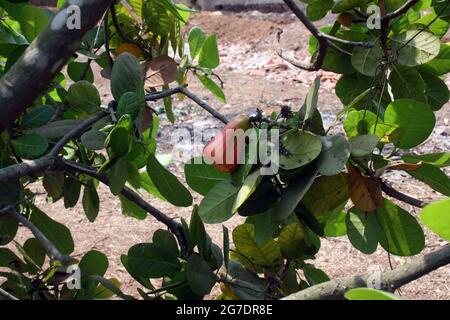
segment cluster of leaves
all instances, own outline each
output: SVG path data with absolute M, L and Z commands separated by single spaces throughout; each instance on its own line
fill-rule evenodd
M 345 40 L 370 42 L 371 48 L 338 43 L 327 51 L 322 69 L 342 74 L 335 91 L 344 106 L 340 115 L 346 135 L 332 134 L 324 128 L 318 106 L 320 78 L 315 79 L 302 106 L 294 111 L 284 109 L 255 124 L 256 129 L 280 129 L 280 171 L 272 176 L 262 176 L 259 169 L 265 164 L 243 164 L 233 173 L 222 173 L 209 164 L 190 161 L 184 166 L 187 186 L 204 197 L 199 205 L 194 205 L 189 223 L 181 219 L 183 244 L 172 232 L 161 229 L 155 232 L 151 242 L 133 245 L 121 259 L 127 271 L 144 289 L 138 290 L 142 298 L 189 299 L 204 298 L 219 281 L 222 290 L 221 299 L 276 299 L 329 280 L 328 276 L 311 263 L 320 248 L 321 238 L 347 236 L 354 247 L 366 254 L 374 253 L 379 245 L 393 255 L 412 256 L 421 252 L 425 244 L 424 232 L 414 216 L 382 195 L 383 173 L 401 169 L 446 196 L 450 196 L 450 180 L 441 169 L 450 165 L 450 153 L 416 155 L 411 150 L 429 138 L 435 124 L 435 113 L 449 100 L 449 91 L 442 78 L 450 71 L 449 46 L 440 40 L 450 26 L 446 1 L 424 1 L 389 23 L 385 40 L 379 30 L 372 30 L 358 21 L 345 28 L 339 22 L 321 31 Z M 189 52 L 185 52 L 185 42 L 182 30 L 191 10 L 170 0 L 132 0 L 114 6 L 104 25 L 90 31 L 67 66 L 66 73 L 59 73 L 52 84 L 0 139 L 0 169 L 26 159 L 36 159 L 50 153 L 49 149 L 69 131 L 95 115 L 100 119 L 88 130 L 66 144 L 60 154 L 66 161 L 93 168 L 95 175 L 104 177 L 114 195 L 119 196 L 124 216 L 144 220 L 148 212 L 121 193 L 126 189 L 149 194 L 180 208 L 193 206 L 192 194 L 166 167 L 167 157 L 156 154 L 156 136 L 160 121 L 145 101 L 161 87 L 166 92 L 174 82 L 181 86 L 188 84 L 190 72 L 223 103 L 226 99 L 214 71 L 220 62 L 216 35 L 207 36 L 200 28 L 193 28 L 188 35 Z M 15 245 L 20 257 L 8 247 L 0 247 L 0 268 L 7 268 L 0 275 L 6 279 L 0 287 L 23 299 L 103 299 L 116 295 L 128 299 L 119 289 L 120 283 L 115 279 L 104 279 L 109 260 L 102 252 L 90 251 L 78 261 L 82 274 L 80 290 L 68 290 L 66 266 L 52 259 L 38 240 L 31 238 L 22 245 L 14 241 L 19 222 L 0 212 L 0 246 Z M 33 203 L 29 183 L 41 180 L 50 202 L 63 201 L 66 208 L 74 207 L 80 198 L 88 221 L 94 222 L 99 212 L 98 180 L 85 172 L 75 170 L 43 172 L 41 177 L 33 176 L 7 182 L 0 191 L 0 209 L 15 203 L 24 216 L 40 230 L 62 254 L 71 255 L 75 247 L 69 229 L 49 217 Z M 2 74 L 8 71 L 32 41 L 50 21 L 52 12 L 26 4 L 0 0 L 0 50 Z M 307 14 L 313 20 L 321 19 L 329 12 L 357 15 L 374 1 L 307 1 Z M 444 213 L 450 202 L 446 200 L 425 207 L 421 220 L 443 238 L 449 240 L 449 219 Z M 224 226 L 222 250 L 206 232 L 204 223 L 225 223 L 237 213 L 247 219 L 230 233 Z M 95 85 L 91 64 L 96 62 L 102 69 L 102 75 L 111 79 L 111 92 L 115 102 L 105 106 Z M 168 120 L 175 121 L 170 95 L 163 101 Z M 405 1 L 385 1 L 387 14 L 399 8 Z M 309 48 L 317 56 L 318 40 L 311 37 Z M 153 279 L 160 279 L 161 286 L 156 288 Z M 355 291 L 346 298 L 359 297 Z M 68 88 L 66 75 L 73 83 Z

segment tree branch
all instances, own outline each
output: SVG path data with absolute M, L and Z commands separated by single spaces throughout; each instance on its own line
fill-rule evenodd
M 129 43 L 131 43 L 137 46 L 144 54 L 146 56 L 151 59 L 152 55 L 150 51 L 137 41 L 135 41 L 126 35 L 122 29 L 119 22 L 117 18 L 117 14 L 116 12 L 115 5 L 114 3 L 110 5 L 111 18 L 112 22 L 117 32 L 122 39 L 123 40 Z
M 110 114 L 104 111 L 101 111 L 95 115 L 91 118 L 83 122 L 78 126 L 74 128 L 70 131 L 53 147 L 48 156 L 52 157 L 56 157 L 59 153 L 69 141 L 77 137 L 78 137 L 93 125 L 100 120 L 104 118 Z
M 181 248 L 184 253 L 187 249 L 187 242 L 185 238 L 181 224 L 177 222 L 173 219 L 167 216 L 162 212 L 148 203 L 144 200 L 136 193 L 129 188 L 125 187 L 120 193 L 129 200 L 133 202 L 141 208 L 147 212 L 159 221 L 167 226 L 170 231 L 175 235 Z M 70 171 L 74 171 L 78 172 L 83 173 L 99 181 L 108 186 L 109 186 L 109 181 L 108 177 L 104 174 L 99 174 L 94 168 L 83 165 L 78 163 L 63 159 L 64 158 L 59 158 L 59 162 L 60 162 Z
M 20 300 L 6 291 L 4 289 L 0 288 L 0 296 L 6 299 L 7 300 L 13 301 Z
M 299 6 L 296 0 L 283 0 L 289 8 L 317 40 L 318 42 L 318 48 L 317 53 L 313 58 L 311 63 L 304 63 L 292 58 L 286 56 L 280 44 L 282 29 L 278 29 L 276 36 L 276 41 L 275 45 L 277 54 L 283 59 L 294 66 L 307 71 L 318 71 L 322 67 L 328 47 L 331 45 L 336 48 L 333 42 L 337 42 L 346 45 L 359 46 L 365 48 L 370 48 L 374 45 L 366 42 L 350 41 L 323 33 L 311 22 L 303 11 Z
M 384 21 L 389 21 L 398 17 L 404 14 L 405 13 L 412 7 L 417 3 L 420 1 L 418 0 L 408 0 L 408 1 L 404 3 L 401 7 L 394 11 L 390 13 L 384 15 L 381 19 L 382 23 Z
M 219 112 L 209 105 L 203 100 L 190 91 L 185 87 L 181 87 L 181 93 L 188 97 L 192 100 L 202 108 L 211 114 L 211 115 L 225 124 L 229 122 L 227 118 Z
M 0 121 L 0 133 L 9 127 L 25 109 L 32 105 L 36 98 L 42 94 L 57 74 L 63 67 L 79 46 L 85 34 L 95 26 L 113 0 L 91 0 L 79 2 L 81 18 L 81 29 L 69 29 L 66 23 L 69 17 L 67 9 L 69 2 L 60 10 L 42 33 L 38 36 L 14 65 L 0 80 L 0 103 L 2 114 Z
M 409 262 L 395 269 L 380 274 L 381 284 L 379 289 L 392 292 L 404 285 L 413 281 L 433 271 L 450 263 L 450 244 L 443 248 L 420 257 L 415 258 Z M 373 274 L 365 274 L 338 279 L 316 285 L 283 298 L 285 300 L 343 300 L 346 292 L 355 288 L 366 287 L 370 287 L 370 280 Z
M 403 202 L 419 208 L 423 208 L 428 204 L 418 199 L 416 199 L 408 195 L 402 193 L 393 188 L 380 179 L 381 185 L 383 192 L 392 197 Z
M 51 258 L 57 260 L 61 261 L 64 266 L 71 258 L 59 252 L 59 251 L 55 246 L 37 227 L 26 218 L 15 210 L 10 210 L 4 214 L 18 221 L 28 229 L 30 230 L 36 239 L 40 242 L 47 252 Z

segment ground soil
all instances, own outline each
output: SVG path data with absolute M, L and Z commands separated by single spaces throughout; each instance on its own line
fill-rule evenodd
M 307 47 L 308 33 L 302 25 L 296 21 L 292 15 L 275 13 L 263 14 L 258 12 L 232 13 L 213 12 L 195 14 L 186 27 L 200 26 L 208 32 L 218 34 L 222 64 L 218 71 L 224 82 L 228 102 L 225 106 L 206 93 L 196 81 L 191 81 L 189 89 L 204 98 L 221 112 L 229 116 L 244 112 L 253 112 L 258 107 L 268 114 L 286 103 L 296 109 L 301 106 L 308 86 L 318 73 L 322 75 L 322 82 L 319 106 L 324 115 L 325 125 L 332 124 L 335 115 L 342 107 L 333 90 L 338 76 L 327 72 L 312 73 L 299 70 L 287 64 L 277 57 L 273 49 L 274 33 L 278 27 L 285 30 L 282 43 L 286 48 L 291 49 L 298 59 L 308 60 Z M 103 251 L 111 260 L 107 276 L 119 279 L 125 292 L 136 295 L 136 283 L 131 279 L 120 262 L 120 254 L 126 254 L 129 247 L 137 243 L 150 241 L 155 230 L 165 227 L 150 217 L 143 221 L 124 217 L 121 213 L 119 200 L 111 195 L 108 189 L 102 186 L 99 190 L 101 201 L 100 213 L 95 223 L 89 223 L 80 204 L 73 209 L 65 210 L 62 201 L 50 205 L 42 195 L 37 198 L 37 205 L 55 219 L 64 223 L 71 229 L 76 245 L 75 253 L 79 258 L 89 250 Z M 380 247 L 373 255 L 364 255 L 352 247 L 346 237 L 322 240 L 322 248 L 313 263 L 324 270 L 331 278 L 360 274 L 375 270 L 389 270 L 388 254 Z M 450 299 L 450 267 L 447 266 L 403 287 L 400 293 L 406 299 Z M 449 108 L 448 103 L 437 115 L 437 126 L 431 138 L 417 150 L 437 152 L 450 149 Z M 220 124 L 186 100 L 176 103 L 177 119 L 176 128 L 186 128 L 199 123 L 214 128 L 219 128 Z M 420 199 L 428 201 L 442 197 L 426 186 L 413 180 L 406 175 L 396 173 L 389 178 L 393 186 Z M 189 218 L 191 210 L 175 207 L 146 195 L 150 203 L 174 218 Z M 163 121 L 159 137 L 159 152 L 164 153 L 170 151 L 170 132 L 174 129 L 167 121 Z M 424 253 L 437 249 L 447 243 L 427 231 L 427 241 Z M 206 227 L 216 243 L 222 244 L 222 225 L 211 225 Z M 97 83 L 101 89 L 105 101 L 109 100 L 109 83 L 98 76 Z M 183 164 L 175 160 L 169 168 L 183 180 Z M 406 263 L 410 258 L 390 257 L 393 267 Z M 243 220 L 237 217 L 225 224 L 231 228 Z M 31 235 L 21 229 L 19 243 Z M 408 206 L 402 206 L 417 216 L 418 211 Z M 194 200 L 197 204 L 202 198 L 194 193 Z M 37 185 L 36 190 L 43 190 Z

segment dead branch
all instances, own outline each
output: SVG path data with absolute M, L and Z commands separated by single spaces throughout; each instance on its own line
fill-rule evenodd
M 380 274 L 381 284 L 379 289 L 392 292 L 404 285 L 413 281 L 433 271 L 450 263 L 450 244 L 443 248 L 420 257 L 415 258 L 409 262 L 397 268 Z M 371 274 L 364 274 L 355 276 L 333 280 L 310 287 L 306 289 L 290 295 L 284 298 L 284 300 L 343 300 L 346 292 L 355 288 L 366 287 L 370 287 Z

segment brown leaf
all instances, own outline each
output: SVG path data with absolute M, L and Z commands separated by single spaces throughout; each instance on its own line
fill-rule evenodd
M 150 61 L 146 65 L 146 74 L 145 85 L 146 89 L 149 88 L 161 87 L 175 81 L 177 76 L 178 66 L 176 62 L 171 58 L 167 56 L 162 56 Z
M 381 185 L 379 180 L 375 178 L 362 176 L 360 172 L 354 167 L 348 164 L 348 186 L 349 195 L 351 199 L 355 206 L 366 212 L 373 211 L 382 205 L 382 190 Z
M 394 170 L 413 171 L 418 170 L 422 165 L 424 163 L 420 162 L 418 163 L 399 163 L 393 164 L 388 166 L 386 170 Z

